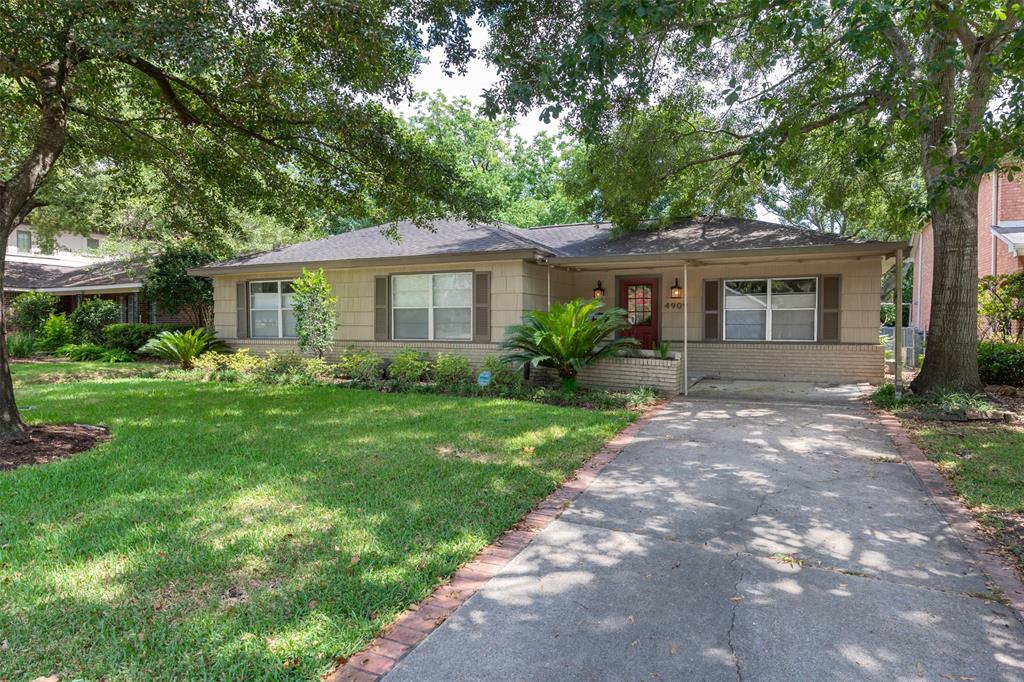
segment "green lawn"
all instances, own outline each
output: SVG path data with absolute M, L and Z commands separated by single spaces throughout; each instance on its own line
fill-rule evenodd
M 425 595 L 552 489 L 631 418 L 627 413 L 583 411 L 523 402 L 381 393 L 331 387 L 280 387 L 134 379 L 45 384 L 37 365 L 18 365 L 19 399 L 28 420 L 104 424 L 113 430 L 113 441 L 67 460 L 0 473 L 0 643 L 0 679 L 22 679 L 57 673 L 61 679 L 314 679 L 330 669 L 333 657 L 358 651 L 394 616 Z
M 22 363 L 17 362 L 11 364 L 13 378 L 16 386 L 35 383 L 73 382 L 91 379 L 103 379 L 153 376 L 172 367 L 168 364 L 152 362 L 113 363 L 58 361 L 54 362 Z

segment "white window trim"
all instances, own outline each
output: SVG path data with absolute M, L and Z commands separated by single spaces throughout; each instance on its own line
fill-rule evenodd
M 723 293 L 722 306 L 722 337 L 725 341 L 735 343 L 764 343 L 768 342 L 779 343 L 816 343 L 818 339 L 819 298 L 820 278 L 816 276 L 783 276 L 773 277 L 722 278 Z M 802 279 L 810 279 L 815 281 L 815 308 L 789 308 L 781 309 L 786 311 L 813 310 L 814 334 L 812 339 L 771 339 L 772 333 L 772 281 L 777 280 L 800 280 Z M 765 339 L 731 339 L 727 337 L 727 322 L 729 309 L 726 302 L 728 297 L 727 282 L 744 282 L 746 281 L 765 281 L 767 285 Z M 739 310 L 755 310 L 753 309 L 735 309 Z
M 34 241 L 32 232 L 27 230 L 16 230 L 15 241 L 15 246 L 20 253 L 31 253 L 32 251 Z M 20 243 L 23 235 L 27 235 L 28 243 L 28 249 L 23 251 Z
M 475 319 L 474 292 L 475 283 L 472 271 L 455 271 L 453 272 L 428 272 L 398 273 L 390 275 L 388 292 L 391 335 L 391 340 L 396 341 L 421 342 L 472 343 Z M 434 332 L 434 314 L 433 283 L 435 275 L 468 275 L 470 279 L 470 304 L 466 306 L 435 306 L 441 308 L 468 308 L 470 313 L 469 335 L 464 338 L 456 338 L 436 339 Z M 396 335 L 395 314 L 395 310 L 422 310 L 423 306 L 394 306 L 394 279 L 400 277 L 412 277 L 415 276 L 427 276 L 430 283 L 428 293 L 428 305 L 426 309 L 428 313 L 428 338 L 403 338 Z
M 269 279 L 267 280 L 250 280 L 247 285 L 247 296 L 248 322 L 251 338 L 260 339 L 294 339 L 298 336 L 284 336 L 283 312 L 291 309 L 282 307 L 283 303 L 282 298 L 283 294 L 281 285 L 285 283 L 291 283 L 294 279 Z M 252 335 L 253 324 L 252 319 L 253 308 L 252 305 L 252 285 L 263 283 L 278 283 L 278 306 L 277 310 L 278 324 L 278 335 L 257 337 Z M 255 309 L 261 311 L 269 311 L 274 309 L 266 308 L 261 309 Z

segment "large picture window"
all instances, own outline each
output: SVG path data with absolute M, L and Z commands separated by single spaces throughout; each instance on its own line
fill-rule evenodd
M 395 340 L 472 340 L 472 292 L 473 283 L 472 272 L 408 275 L 396 275 L 391 278 L 392 335 Z
M 296 336 L 294 314 L 292 310 L 292 296 L 291 281 L 267 281 L 249 282 L 250 336 L 254 338 L 291 338 Z
M 782 278 L 776 279 L 725 280 L 725 340 L 778 341 L 815 341 L 817 337 L 817 278 Z

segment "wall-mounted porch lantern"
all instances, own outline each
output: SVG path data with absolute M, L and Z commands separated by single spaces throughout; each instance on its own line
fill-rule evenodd
M 681 299 L 683 296 L 683 290 L 680 286 L 677 277 L 674 283 L 670 290 L 670 297 L 673 299 Z
M 595 299 L 603 299 L 605 295 L 605 289 L 603 288 L 601 280 L 598 280 L 597 285 L 593 290 L 593 295 Z

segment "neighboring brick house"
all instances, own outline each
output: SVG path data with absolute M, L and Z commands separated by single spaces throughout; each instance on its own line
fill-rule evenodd
M 978 277 L 1024 271 L 1024 182 L 1017 180 L 1011 181 L 1004 176 L 998 176 L 998 182 L 994 182 L 995 173 L 984 176 L 979 186 L 978 203 Z M 912 237 L 910 258 L 914 264 L 914 299 L 911 309 L 911 326 L 922 331 L 928 331 L 931 311 L 934 258 L 934 230 L 930 224 Z
M 146 264 L 103 260 L 95 255 L 100 235 L 75 239 L 63 234 L 58 236 L 58 250 L 45 254 L 38 249 L 39 241 L 28 226 L 21 226 L 8 242 L 2 300 L 5 311 L 15 296 L 26 291 L 46 291 L 59 297 L 59 310 L 70 314 L 83 298 L 99 297 L 114 300 L 120 308 L 122 322 L 191 323 L 180 314 L 170 315 L 158 311 L 155 306 L 141 299 L 139 293 L 146 270 Z M 80 246 L 83 250 L 75 251 L 76 246 Z

